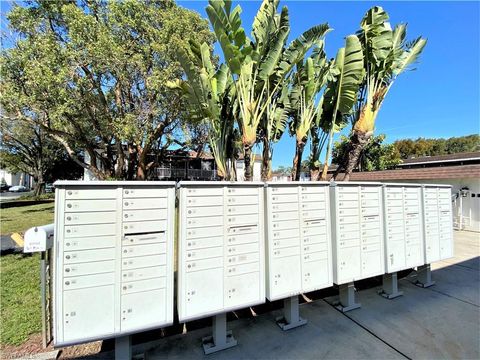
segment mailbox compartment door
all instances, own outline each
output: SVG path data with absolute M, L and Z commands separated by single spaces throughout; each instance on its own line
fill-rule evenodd
M 143 329 L 160 324 L 164 324 L 166 320 L 166 306 L 165 289 L 152 290 L 154 291 L 141 292 L 123 295 L 121 298 L 121 331 L 132 331 L 138 329 Z
M 292 256 L 290 257 L 272 259 L 270 270 L 270 300 L 280 299 L 283 295 L 287 295 L 301 292 L 301 273 L 300 256 Z
M 382 260 L 384 255 L 381 253 L 381 249 L 380 245 L 367 245 L 362 247 L 362 277 L 364 278 L 378 275 L 379 274 L 384 273 L 383 261 Z
M 351 281 L 360 277 L 360 261 L 361 263 L 360 254 L 360 247 L 354 246 L 356 247 L 344 248 L 338 250 L 338 271 L 337 278 L 338 284 L 343 284 L 343 283 Z
M 214 269 L 211 269 L 186 273 L 185 275 L 186 283 L 184 289 L 184 308 L 183 317 L 180 313 L 180 321 L 203 314 L 222 310 L 223 306 L 223 268 L 218 268 Z
M 406 257 L 405 250 L 405 244 L 403 240 L 398 241 L 390 241 L 388 247 L 387 260 L 386 258 L 387 264 L 387 268 L 390 273 L 397 270 L 401 270 L 405 268 Z
M 86 334 L 92 338 L 106 336 L 114 333 L 114 308 L 112 305 L 114 302 L 114 285 L 96 287 L 74 290 L 65 291 L 63 299 L 63 316 L 64 342 L 73 341 L 84 338 Z M 92 301 L 92 299 L 102 299 L 102 301 Z

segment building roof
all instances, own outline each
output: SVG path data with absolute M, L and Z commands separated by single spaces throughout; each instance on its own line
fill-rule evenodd
M 439 163 L 443 163 L 460 162 L 469 161 L 480 160 L 480 152 L 465 152 L 463 153 L 459 153 L 443 155 L 433 156 L 428 156 L 409 159 L 404 159 L 401 164 L 396 165 L 399 167 L 411 165 L 430 164 Z
M 350 176 L 350 181 L 379 181 L 402 180 L 422 180 L 443 179 L 480 178 L 480 164 L 471 164 L 473 165 L 451 166 L 431 167 L 414 168 L 364 172 L 353 172 Z M 337 179 L 341 181 L 344 177 L 341 173 Z

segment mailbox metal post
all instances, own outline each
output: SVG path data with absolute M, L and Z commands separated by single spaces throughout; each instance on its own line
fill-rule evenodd
M 299 316 L 299 301 L 298 296 L 292 296 L 292 297 L 284 299 L 284 316 L 276 319 L 277 324 L 282 330 L 286 331 L 307 324 L 307 320 L 304 319 Z
M 393 299 L 403 295 L 403 291 L 399 291 L 398 288 L 398 276 L 396 272 L 389 274 L 384 274 L 383 277 L 383 283 L 382 288 L 378 293 L 383 297 L 389 299 Z
M 132 358 L 132 354 L 131 337 L 127 335 L 128 336 L 123 336 L 115 338 L 115 360 L 131 360 Z
M 237 341 L 233 336 L 231 331 L 226 331 L 226 313 L 222 313 L 217 315 L 212 318 L 212 336 L 202 338 L 203 348 L 206 355 L 223 350 L 233 347 L 237 345 Z
M 339 285 L 339 304 L 335 307 L 339 310 L 343 312 L 347 312 L 361 307 L 361 304 L 355 302 L 355 290 L 354 283 L 350 281 L 350 283 Z
M 416 285 L 423 288 L 427 288 L 434 285 L 435 283 L 431 278 L 431 268 L 430 264 L 426 264 L 417 268 L 417 278 L 415 282 L 415 286 Z

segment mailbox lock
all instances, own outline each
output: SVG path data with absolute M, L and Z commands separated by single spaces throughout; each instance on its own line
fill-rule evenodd
M 125 214 L 124 217 L 127 218 L 128 218 L 128 214 Z
M 69 217 L 68 215 L 67 220 L 70 221 L 71 219 L 70 215 Z
M 65 285 L 69 286 L 67 285 L 70 285 L 70 283 L 71 282 L 67 281 L 66 280 Z
M 129 194 L 129 191 L 127 190 L 125 190 L 125 194 Z
M 69 270 L 71 269 L 67 268 L 65 270 L 67 273 L 71 271 Z
M 191 267 L 190 263 L 187 267 L 190 268 L 191 268 Z
M 127 286 L 123 286 L 123 290 L 127 290 Z
M 127 206 L 130 204 L 127 202 L 125 202 L 124 205 Z
M 66 243 L 66 246 L 70 246 L 70 243 Z
M 72 195 L 72 191 L 68 191 L 68 195 Z
M 70 255 L 66 255 L 66 259 L 70 259 Z

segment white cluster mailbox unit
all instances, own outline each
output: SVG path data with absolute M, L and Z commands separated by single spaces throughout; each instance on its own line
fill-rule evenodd
M 418 184 L 392 184 L 384 184 L 385 227 L 386 231 L 385 251 L 386 272 L 391 273 L 423 265 L 425 264 L 424 253 L 423 214 L 422 197 L 422 185 Z
M 55 211 L 54 332 L 55 345 L 60 346 L 125 335 L 143 330 L 170 325 L 173 321 L 173 253 L 175 197 L 175 182 L 157 182 L 61 181 L 55 183 L 56 189 Z
M 330 190 L 331 195 L 330 199 L 332 223 L 333 253 L 333 283 L 340 285 L 340 310 L 348 311 L 360 306 L 354 302 L 354 281 L 384 274 L 385 269 L 384 262 L 384 235 L 382 189 L 383 184 L 371 182 L 366 183 L 352 182 L 332 183 Z
M 453 227 L 451 189 L 451 185 L 429 185 L 425 184 L 423 187 L 423 202 L 425 219 L 424 223 L 425 241 L 425 263 L 429 264 L 436 261 L 444 260 L 453 256 Z
M 303 293 L 328 287 L 332 285 L 332 267 L 329 204 L 329 183 L 325 182 L 270 182 L 266 188 L 267 238 L 267 298 L 272 301 Z

